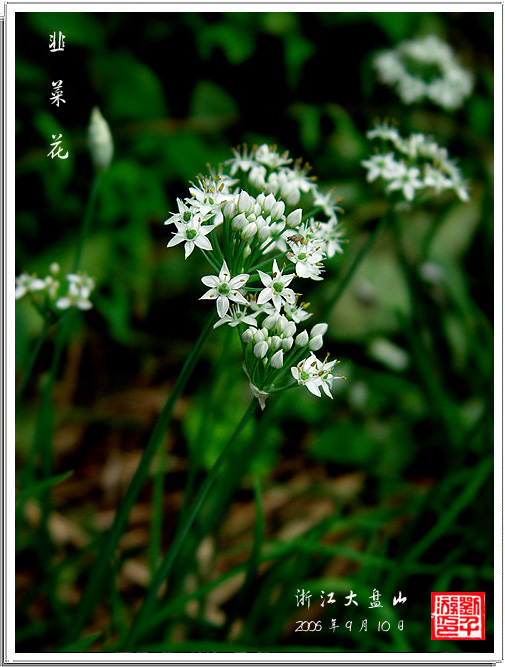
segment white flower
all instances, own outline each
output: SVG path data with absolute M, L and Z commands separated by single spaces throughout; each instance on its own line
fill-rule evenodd
M 280 192 L 280 196 L 284 198 L 289 205 L 296 205 L 300 199 L 301 193 L 306 193 L 315 189 L 313 179 L 307 175 L 308 171 L 308 167 L 301 167 L 298 164 L 294 169 L 285 168 L 276 172 L 272 172 L 268 178 L 267 182 L 266 191 L 273 193 Z
M 420 170 L 416 167 L 408 167 L 403 163 L 398 163 L 397 166 L 396 172 L 387 187 L 388 191 L 402 190 L 404 196 L 407 201 L 412 201 L 414 198 L 416 189 L 421 188 L 423 185 L 422 181 L 418 178 L 420 175 Z
M 367 138 L 371 140 L 377 138 L 381 139 L 385 141 L 392 141 L 394 144 L 400 137 L 399 132 L 397 128 L 391 125 L 386 121 L 380 123 L 376 123 L 373 129 L 367 132 Z
M 284 304 L 284 312 L 286 316 L 293 320 L 296 324 L 306 320 L 312 316 L 312 313 L 307 312 L 306 308 L 308 304 L 301 304 L 300 306 L 287 304 Z
M 229 193 L 226 180 L 219 175 L 204 178 L 198 179 L 198 187 L 193 185 L 189 190 L 193 198 L 190 202 L 192 207 L 200 212 L 202 220 L 214 216 L 213 225 L 220 225 L 223 221 L 223 208 L 226 203 L 233 196 Z
M 231 164 L 230 172 L 231 176 L 234 176 L 238 170 L 246 172 L 257 165 L 254 156 L 255 151 L 249 152 L 245 144 L 242 148 L 242 152 L 240 152 L 240 148 L 232 148 L 233 158 L 228 159 L 225 164 Z
M 326 216 L 332 220 L 337 218 L 336 213 L 343 213 L 342 208 L 338 206 L 338 198 L 335 193 L 331 190 L 324 194 L 315 189 L 314 206 L 320 208 Z
M 300 240 L 294 241 L 288 239 L 288 243 L 290 247 L 290 251 L 287 255 L 288 259 L 296 265 L 295 271 L 298 276 L 304 278 L 310 278 L 316 280 L 323 280 L 320 276 L 321 268 L 320 264 L 324 258 L 324 253 L 321 249 L 321 243 L 305 238 Z
M 298 363 L 296 367 L 291 367 L 291 372 L 294 378 L 299 383 L 297 384 L 306 386 L 309 391 L 316 396 L 321 397 L 320 387 L 321 383 L 318 373 L 318 367 L 317 369 L 318 360 L 314 355 L 310 355 L 308 358 Z
M 291 368 L 292 375 L 299 385 L 304 385 L 313 395 L 321 397 L 321 388 L 328 397 L 332 398 L 331 391 L 334 379 L 341 377 L 332 375 L 332 371 L 337 362 L 336 361 L 326 362 L 321 362 L 312 353 L 308 358 L 298 363 L 297 366 Z
M 269 167 L 273 169 L 286 165 L 292 162 L 288 152 L 281 155 L 276 151 L 276 146 L 269 147 L 267 144 L 262 144 L 256 151 L 254 156 L 256 161 L 261 164 Z
M 294 278 L 294 274 L 283 276 L 283 271 L 278 269 L 277 261 L 273 259 L 272 276 L 258 269 L 258 273 L 263 284 L 265 286 L 258 296 L 257 301 L 260 305 L 265 303 L 271 301 L 278 310 L 284 303 L 293 304 L 296 302 L 296 296 L 293 290 L 288 286 Z
M 406 105 L 426 99 L 448 110 L 458 109 L 470 94 L 473 87 L 473 76 L 461 66 L 449 45 L 443 42 L 434 34 L 415 40 L 408 40 L 401 43 L 393 50 L 381 52 L 375 57 L 374 65 L 382 82 L 395 87 L 398 94 Z
M 227 313 L 214 324 L 214 329 L 224 324 L 227 324 L 232 327 L 236 327 L 240 324 L 255 326 L 256 324 L 256 318 L 258 313 L 248 312 L 247 309 L 241 309 L 237 306 L 232 306 L 229 312 Z M 251 330 L 247 329 L 244 335 Z M 245 340 L 244 338 L 244 342 L 251 342 Z
M 91 293 L 95 286 L 94 280 L 85 274 L 67 274 L 68 286 L 67 294 L 59 298 L 55 303 L 55 307 L 61 310 L 65 310 L 73 306 L 81 310 L 88 310 L 92 308 L 92 304 L 89 299 Z
M 46 288 L 46 284 L 44 280 L 39 279 L 36 275 L 30 275 L 23 273 L 15 278 L 15 300 L 19 299 L 29 292 L 36 291 L 40 291 Z
M 229 308 L 230 300 L 245 305 L 249 303 L 239 291 L 246 283 L 249 278 L 249 274 L 240 274 L 232 278 L 225 260 L 218 276 L 210 275 L 201 278 L 203 284 L 211 288 L 199 299 L 216 299 L 216 304 L 218 315 L 223 319 Z
M 372 182 L 380 177 L 387 179 L 393 175 L 398 164 L 395 160 L 393 152 L 386 154 L 379 154 L 371 156 L 368 160 L 364 160 L 360 163 L 368 170 L 367 179 L 368 182 Z
M 455 162 L 449 158 L 448 151 L 440 146 L 429 137 L 421 133 L 414 133 L 406 138 L 401 137 L 396 130 L 394 136 L 387 137 L 393 144 L 393 151 L 386 154 L 377 154 L 362 162 L 362 165 L 368 169 L 367 181 L 372 181 L 380 177 L 385 183 L 386 191 L 400 190 L 407 201 L 412 201 L 417 190 L 433 189 L 436 194 L 445 190 L 452 189 L 462 201 L 469 201 L 469 196 L 467 186 L 459 169 Z M 388 126 L 380 125 L 366 135 L 370 138 L 378 138 L 385 139 L 382 135 L 386 130 Z
M 211 216 L 210 212 L 204 215 L 197 209 L 193 206 L 189 206 L 177 197 L 178 213 L 171 213 L 171 216 L 163 223 L 166 225 L 178 222 L 183 223 L 190 223 L 196 215 L 201 223 L 202 222 L 207 221 Z
M 215 227 L 215 225 L 202 225 L 199 218 L 194 217 L 188 222 L 175 222 L 177 230 L 170 241 L 168 242 L 167 247 L 171 247 L 183 242 L 185 243 L 185 260 L 189 257 L 196 246 L 203 250 L 212 251 L 212 246 L 207 236 Z

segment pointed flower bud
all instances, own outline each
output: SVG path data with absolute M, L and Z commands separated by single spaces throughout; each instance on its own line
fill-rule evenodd
M 292 228 L 295 227 L 295 228 L 301 223 L 302 215 L 302 210 L 303 209 L 299 208 L 293 211 L 288 215 L 287 220 L 287 225 Z
M 242 341 L 247 344 L 248 343 L 252 342 L 254 336 L 254 332 L 255 330 L 250 327 L 246 329 L 242 335 Z
M 272 357 L 270 362 L 273 368 L 279 369 L 282 368 L 283 364 L 283 352 L 282 350 L 278 350 Z
M 292 336 L 291 336 L 284 338 L 282 341 L 282 346 L 283 350 L 287 351 L 290 350 L 293 345 L 294 340 Z
M 262 341 L 258 343 L 257 343 L 254 348 L 254 355 L 258 358 L 264 358 L 268 351 L 268 344 L 266 341 Z
M 230 198 L 230 200 L 226 202 L 223 208 L 223 215 L 227 218 L 229 219 L 234 217 L 237 213 L 237 206 L 234 200 Z
M 306 330 L 305 330 L 298 334 L 298 335 L 295 340 L 295 344 L 298 346 L 303 347 L 309 342 L 309 336 Z
M 101 172 L 107 170 L 112 160 L 114 149 L 112 137 L 108 124 L 102 115 L 98 107 L 94 107 L 92 111 L 88 132 L 88 139 L 89 147 L 93 164 L 96 171 Z
M 311 338 L 312 338 L 316 336 L 324 336 L 326 333 L 328 329 L 328 324 L 326 323 L 317 323 L 311 330 Z
M 282 339 L 278 336 L 272 336 L 269 341 L 269 346 L 271 350 L 277 350 L 281 347 L 282 341 Z
M 240 213 L 245 213 L 249 212 L 252 207 L 253 209 L 253 201 L 246 191 L 242 190 L 240 193 L 238 201 L 238 209 Z
M 244 213 L 240 213 L 240 214 L 235 216 L 232 222 L 232 228 L 236 230 L 241 230 L 246 225 L 247 221 L 245 216 Z
M 277 221 L 280 217 L 281 218 L 284 213 L 285 207 L 285 205 L 283 201 L 279 201 L 275 203 L 270 212 L 271 218 L 273 221 Z
M 315 351 L 320 350 L 323 345 L 323 337 L 320 335 L 318 335 L 312 338 L 311 339 L 309 345 L 310 350 Z
M 257 232 L 257 228 L 255 223 L 251 222 L 246 225 L 242 232 L 242 238 L 247 239 L 251 239 Z

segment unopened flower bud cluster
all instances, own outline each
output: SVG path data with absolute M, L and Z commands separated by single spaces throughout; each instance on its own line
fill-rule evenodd
M 66 275 L 62 281 L 59 276 L 60 268 L 56 262 L 50 266 L 49 274 L 44 278 L 40 278 L 35 274 L 30 275 L 23 273 L 15 278 L 15 295 L 16 301 L 27 296 L 43 317 L 49 321 L 54 321 L 65 311 L 71 308 L 76 308 L 80 310 L 88 310 L 92 308 L 90 297 L 95 285 L 94 279 L 81 272 Z
M 397 192 L 402 199 L 410 202 L 420 195 L 425 196 L 437 195 L 444 191 L 452 191 L 464 202 L 469 200 L 468 190 L 459 167 L 449 157 L 447 149 L 441 147 L 432 139 L 421 133 L 415 133 L 406 138 L 401 137 L 397 128 L 385 122 L 376 125 L 374 129 L 367 133 L 368 139 L 378 141 L 380 145 L 369 159 L 362 161 L 362 165 L 367 169 L 367 180 L 371 182 L 381 178 L 387 192 Z
M 393 86 L 401 99 L 406 104 L 428 100 L 444 109 L 452 111 L 462 106 L 465 99 L 470 95 L 474 84 L 472 75 L 460 65 L 451 47 L 434 34 L 423 38 L 401 42 L 395 49 L 382 52 L 375 57 L 374 62 L 379 78 L 383 83 Z
M 244 350 L 245 366 L 253 391 L 262 405 L 271 391 L 283 389 L 282 382 L 304 384 L 313 394 L 321 396 L 320 388 L 329 395 L 334 376 L 331 371 L 337 362 L 319 362 L 313 354 L 323 346 L 322 337 L 328 325 L 314 326 L 309 333 L 296 327 L 310 316 L 291 284 L 296 278 L 322 280 L 325 260 L 342 251 L 342 232 L 337 216 L 341 211 L 333 192 L 321 192 L 308 166 L 291 159 L 288 153 L 279 153 L 276 147 L 264 146 L 233 149 L 233 155 L 218 172 L 212 170 L 189 188 L 190 197 L 177 200 L 178 210 L 164 222 L 176 226 L 168 247 L 184 243 L 186 259 L 199 247 L 215 272 L 201 279 L 208 289 L 200 299 L 215 300 L 219 319 L 214 326 L 227 325 L 238 328 Z

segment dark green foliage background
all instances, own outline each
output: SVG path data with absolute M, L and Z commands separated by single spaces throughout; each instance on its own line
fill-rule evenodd
M 55 474 L 74 469 L 73 484 L 102 467 L 112 440 L 130 451 L 141 451 L 155 415 L 136 421 L 123 413 L 111 421 L 100 407 L 105 399 L 124 389 L 149 390 L 164 398 L 213 306 L 198 302 L 207 268 L 196 253 L 184 263 L 182 248 L 165 249 L 171 231 L 162 224 L 197 174 L 228 158 L 231 145 L 268 142 L 308 160 L 322 185 L 333 186 L 344 201 L 344 223 L 349 241 L 344 254 L 327 263 L 326 281 L 305 295 L 318 315 L 386 208 L 379 189 L 366 183 L 360 161 L 370 154 L 365 135 L 376 117 L 397 119 L 401 132 L 427 131 L 456 158 L 471 183 L 471 201 L 466 205 L 449 196 L 400 216 L 405 247 L 416 281 L 419 306 L 413 314 L 392 237 L 385 231 L 331 314 L 325 349 L 340 359 L 347 381 L 336 386 L 334 401 L 316 399 L 300 388 L 272 402 L 257 428 L 249 430 L 238 453 L 210 499 L 168 586 L 172 593 L 159 607 L 184 598 L 184 577 L 198 569 L 193 555 L 204 534 L 213 534 L 218 554 L 231 548 L 219 538 L 230 508 L 253 502 L 254 479 L 259 479 L 263 492 L 289 485 L 303 472 L 307 482 L 293 502 L 303 527 L 304 502 L 330 502 L 331 511 L 290 539 L 279 539 L 283 526 L 267 516 L 262 554 L 285 544 L 256 577 L 245 606 L 237 607 L 233 596 L 224 607 L 226 621 L 211 623 L 203 612 L 190 619 L 183 604 L 170 611 L 137 648 L 164 651 L 351 651 L 480 652 L 493 650 L 493 168 L 493 15 L 489 13 L 259 13 L 16 13 L 16 270 L 44 274 L 53 260 L 70 270 L 93 175 L 85 139 L 91 108 L 97 104 L 112 127 L 116 158 L 101 182 L 97 208 L 82 267 L 97 279 L 96 308 L 82 317 L 66 359 L 55 409 L 55 434 L 74 424 L 79 434 L 68 451 L 56 455 Z M 197 463 L 197 482 L 212 464 L 249 400 L 237 342 L 222 329 L 212 333 L 171 430 L 164 491 L 183 489 L 189 456 Z M 391 90 L 377 83 L 371 64 L 373 53 L 407 38 L 435 32 L 448 41 L 477 79 L 473 95 L 459 112 L 450 114 L 429 105 L 402 106 Z M 75 605 L 48 582 L 64 581 L 80 594 L 93 558 L 56 547 L 49 564 L 59 569 L 50 576 L 37 559 L 37 531 L 18 515 L 17 569 L 34 568 L 41 606 L 19 591 L 18 651 L 57 650 Z M 430 591 L 486 591 L 486 641 L 430 641 Z M 101 613 L 87 630 L 99 632 L 90 650 L 114 650 L 114 642 L 125 633 L 143 590 L 117 591 L 113 576 L 103 597 Z M 17 454 L 20 473 L 26 464 L 38 404 L 37 389 L 50 363 L 54 341 L 51 337 L 43 348 L 17 424 Z M 325 632 L 294 634 L 297 589 L 312 590 L 312 611 L 319 608 L 320 590 L 335 592 L 338 603 L 324 610 Z M 57 486 L 53 498 L 58 513 L 72 517 L 96 540 L 100 535 L 92 513 L 117 505 L 96 493 L 73 503 L 58 502 Z M 16 309 L 16 363 L 20 377 L 42 322 L 24 301 Z M 375 610 L 365 609 L 373 588 L 381 590 L 385 606 L 381 619 L 394 623 L 390 634 L 376 632 Z M 435 285 L 419 279 L 419 265 L 434 262 L 446 278 Z M 48 159 L 52 134 L 61 133 L 68 160 Z M 49 53 L 49 34 L 61 30 L 67 38 L 64 53 Z M 165 508 L 162 547 L 169 545 L 177 518 Z M 50 105 L 51 82 L 62 78 L 65 104 Z M 354 631 L 328 631 L 333 617 L 356 621 Z M 407 354 L 405 367 L 394 367 L 387 352 L 392 344 Z M 247 564 L 254 537 L 254 523 L 243 539 L 241 561 Z M 342 603 L 351 588 L 359 595 L 361 607 L 353 612 Z M 390 605 L 399 589 L 409 598 L 402 608 Z M 227 634 L 235 613 L 243 633 Z M 366 616 L 371 627 L 366 635 L 357 631 Z M 176 475 L 169 468 L 174 460 L 185 463 Z M 403 634 L 393 629 L 398 618 L 405 620 Z M 118 553 L 117 572 L 129 552 Z M 150 503 L 150 483 L 140 501 Z M 77 340 L 80 357 L 70 354 Z M 159 513 L 164 497 L 152 506 Z M 208 581 L 199 573 L 198 587 Z M 224 348 L 227 363 L 218 362 Z

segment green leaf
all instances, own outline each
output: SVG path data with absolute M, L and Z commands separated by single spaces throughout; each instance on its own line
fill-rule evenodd
M 429 252 L 429 259 L 442 262 L 448 259 L 458 260 L 469 248 L 480 222 L 482 199 L 482 191 L 475 189 L 471 194 L 471 200 L 467 202 L 456 202 L 445 217 L 440 221 L 438 229 L 433 238 Z
M 232 25 L 226 22 L 222 22 L 215 24 L 209 25 L 204 28 L 201 35 L 202 45 L 202 52 L 209 54 L 214 48 L 218 48 L 222 50 L 230 64 L 237 65 L 242 63 L 251 57 L 254 51 L 254 39 L 249 30 L 244 29 L 237 25 Z
M 101 97 L 104 101 L 103 106 L 106 111 L 105 116 L 110 119 L 117 118 L 158 118 L 166 116 L 167 111 L 163 88 L 159 79 L 155 72 L 129 52 L 124 50 L 115 52 L 105 59 L 100 56 L 95 55 L 90 58 L 89 70 Z
M 190 115 L 195 117 L 204 116 L 202 117 L 213 116 L 232 116 L 238 114 L 238 109 L 235 101 L 232 96 L 219 86 L 213 82 L 208 80 L 199 80 L 194 89 L 190 109 Z
M 318 106 L 300 103 L 294 105 L 290 110 L 292 115 L 298 120 L 301 140 L 305 149 L 311 151 L 318 147 L 321 141 L 320 124 L 321 111 Z
M 48 489 L 49 489 L 67 479 L 75 472 L 71 470 L 60 475 L 45 479 L 25 489 L 16 495 L 15 502 L 17 503 L 25 500 L 31 496 L 35 496 Z
M 102 636 L 103 632 L 96 632 L 86 637 L 78 640 L 69 644 L 58 650 L 58 652 L 65 652 L 72 653 L 83 652 L 87 650 L 98 638 Z

